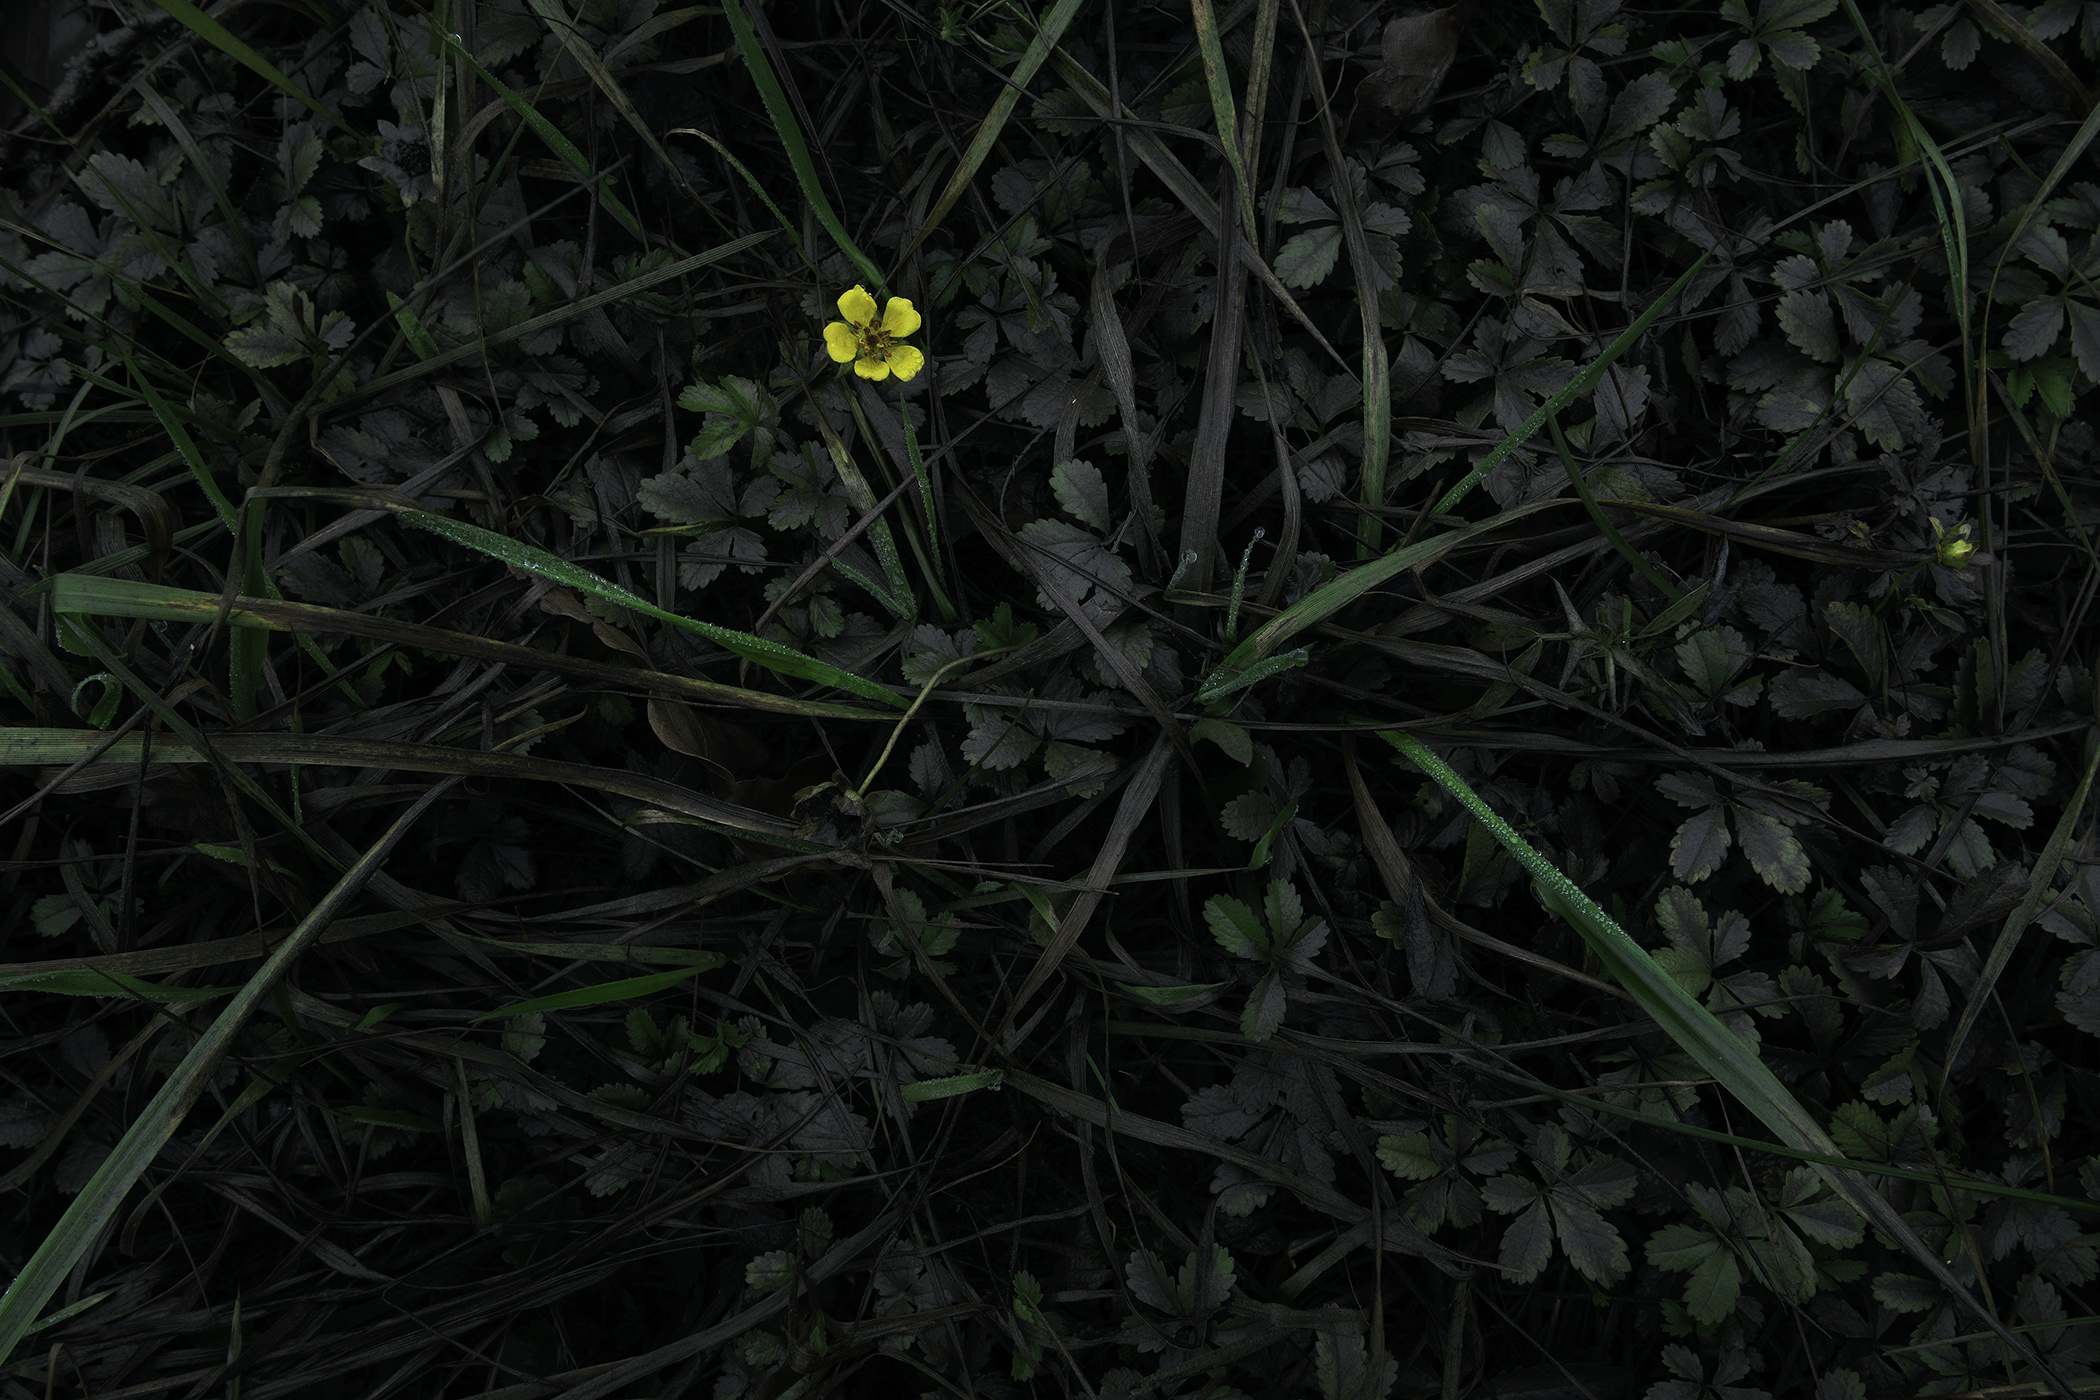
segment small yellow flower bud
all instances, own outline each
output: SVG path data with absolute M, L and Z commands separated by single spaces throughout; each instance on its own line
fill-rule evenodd
M 1966 568 L 1977 547 L 1970 539 L 1971 523 L 1963 522 L 1950 532 L 1935 518 L 1931 522 L 1935 540 L 1935 561 L 1943 567 L 1958 570 Z

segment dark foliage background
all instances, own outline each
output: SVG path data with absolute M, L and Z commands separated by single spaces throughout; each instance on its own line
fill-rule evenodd
M 5 875 L 0 1041 L 0 1268 L 22 1270 L 71 1205 L 101 1199 L 171 1076 L 201 1071 L 199 1103 L 145 1144 L 138 1184 L 71 1252 L 0 1375 L 5 1396 L 657 1396 L 1715 1397 L 2039 1394 L 2093 1379 L 2100 871 L 2092 824 L 2100 190 L 2090 149 L 2100 4 L 1467 0 L 1431 14 L 1342 0 L 1190 6 L 479 0 L 187 5 L 90 0 L 16 58 L 0 220 Z M 1864 1221 L 1614 980 L 1487 825 L 1380 736 L 1418 737 L 1760 1057 L 1908 1223 L 1927 1258 Z M 915 303 L 925 372 L 872 382 L 830 362 L 821 332 L 855 282 Z M 222 1053 L 192 1047 L 273 946 L 300 926 L 318 937 Z M 329 893 L 407 812 L 407 835 L 339 910 Z M 1396 548 L 1416 551 L 1342 607 L 1327 604 Z

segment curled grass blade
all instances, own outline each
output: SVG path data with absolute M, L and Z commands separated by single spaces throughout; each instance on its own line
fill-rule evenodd
M 850 237 L 826 196 L 790 102 L 740 1 L 723 0 L 723 9 L 733 31 L 735 41 L 812 211 L 839 248 L 885 296 L 889 287 L 879 268 Z
M 1380 737 L 1459 802 L 1532 877 L 1543 902 L 1572 926 L 1615 980 L 1625 987 L 1671 1039 L 1786 1145 L 1847 1166 L 1818 1163 L 1816 1168 L 1835 1195 L 1912 1256 L 1913 1260 L 2020 1358 L 2066 1397 L 2069 1389 L 2040 1356 L 1969 1292 L 1936 1251 L 1919 1238 L 1901 1213 L 1861 1176 L 1821 1125 L 1749 1046 L 1692 996 L 1606 912 L 1505 822 L 1449 765 L 1411 734 L 1382 730 Z

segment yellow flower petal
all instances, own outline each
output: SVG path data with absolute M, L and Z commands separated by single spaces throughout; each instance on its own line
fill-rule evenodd
M 856 326 L 867 326 L 875 321 L 878 309 L 875 300 L 862 286 L 857 285 L 839 297 L 838 306 L 841 315 L 848 322 Z
M 823 329 L 827 350 L 832 360 L 842 364 L 853 360 L 858 352 L 858 339 L 852 327 L 842 322 L 832 322 Z
M 906 344 L 890 347 L 887 356 L 889 368 L 900 380 L 910 381 L 924 366 L 924 356 L 918 348 Z
M 883 313 L 882 328 L 892 336 L 900 338 L 914 333 L 922 325 L 922 318 L 908 298 L 892 297 Z
M 857 360 L 854 365 L 855 373 L 860 377 L 874 381 L 879 381 L 888 377 L 891 367 L 881 358 L 865 357 Z

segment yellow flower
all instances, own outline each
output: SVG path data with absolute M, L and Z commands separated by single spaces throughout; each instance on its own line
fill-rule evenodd
M 901 381 L 913 378 L 924 365 L 924 356 L 917 347 L 895 343 L 919 329 L 923 319 L 907 298 L 892 297 L 878 318 L 877 302 L 862 286 L 857 285 L 839 297 L 838 308 L 845 321 L 827 324 L 824 333 L 828 352 L 835 363 L 853 362 L 856 375 L 877 382 L 894 373 Z

